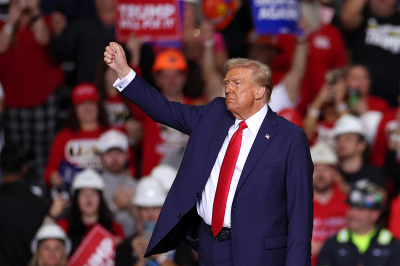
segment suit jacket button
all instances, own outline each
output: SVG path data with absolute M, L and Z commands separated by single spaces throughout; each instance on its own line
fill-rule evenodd
M 181 214 L 178 214 L 177 217 L 180 218 L 181 218 Z
M 196 193 L 196 197 L 199 198 L 200 194 L 198 193 Z

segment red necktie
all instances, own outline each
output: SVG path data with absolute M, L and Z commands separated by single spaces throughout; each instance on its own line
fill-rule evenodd
M 242 131 L 247 128 L 247 124 L 243 120 L 239 125 L 239 129 L 235 132 L 230 141 L 221 166 L 218 182 L 213 205 L 212 223 L 211 227 L 215 237 L 219 233 L 222 228 L 225 214 L 226 203 L 227 199 L 232 178 L 238 157 L 241 146 L 242 138 Z

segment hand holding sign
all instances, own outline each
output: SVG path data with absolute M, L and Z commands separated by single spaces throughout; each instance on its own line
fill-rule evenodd
M 127 63 L 125 53 L 122 47 L 122 46 L 115 42 L 110 42 L 109 46 L 106 47 L 106 51 L 104 54 L 104 60 L 107 64 L 117 75 L 119 79 L 122 79 L 128 75 L 131 69 L 130 68 Z

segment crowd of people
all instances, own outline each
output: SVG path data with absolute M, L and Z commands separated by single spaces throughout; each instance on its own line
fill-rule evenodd
M 153 121 L 136 106 L 123 97 L 113 86 L 118 77 L 103 61 L 104 48 L 115 40 L 116 0 L 8 0 L 0 10 L 0 58 L 1 169 L 0 208 L 0 265 L 65 265 L 95 225 L 100 225 L 115 237 L 115 265 L 198 265 L 198 255 L 185 243 L 172 252 L 143 258 L 150 236 L 181 163 L 189 136 Z M 169 48 L 163 42 L 147 43 L 133 33 L 123 45 L 131 68 L 164 95 L 168 100 L 191 105 L 205 105 L 216 97 L 224 97 L 224 64 L 227 59 L 237 57 L 255 59 L 271 67 L 273 88 L 269 105 L 272 110 L 303 129 L 308 138 L 314 167 L 314 224 L 312 244 L 312 265 L 400 265 L 400 160 L 400 6 L 398 0 L 300 0 L 301 16 L 299 24 L 302 34 L 259 35 L 253 28 L 249 0 L 180 0 L 183 4 L 182 42 Z M 218 5 L 222 6 L 223 15 L 213 11 Z

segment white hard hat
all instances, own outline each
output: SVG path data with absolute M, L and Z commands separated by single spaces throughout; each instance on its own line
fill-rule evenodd
M 357 117 L 353 115 L 348 114 L 344 114 L 336 121 L 333 129 L 333 133 L 334 137 L 336 137 L 343 134 L 352 133 L 361 134 L 359 135 L 365 136 L 363 125 L 360 119 Z
M 314 145 L 310 148 L 310 149 L 312 160 L 314 164 L 323 164 L 336 165 L 338 161 L 337 157 L 335 153 L 332 149 L 331 147 L 324 143 L 318 143 Z
M 65 233 L 63 229 L 61 227 L 54 223 L 47 223 L 49 224 L 44 224 L 40 227 L 31 243 L 31 248 L 32 254 L 35 254 L 37 251 L 39 241 L 47 239 L 59 239 L 63 241 L 65 246 L 65 251 L 67 255 L 71 252 L 71 241 Z
M 167 193 L 170 189 L 174 181 L 177 174 L 177 169 L 169 165 L 165 164 L 161 164 L 154 168 L 151 173 L 151 176 L 155 178 L 161 185 Z
M 381 112 L 377 111 L 369 111 L 360 116 L 360 118 L 365 128 L 365 139 L 369 145 L 375 142 L 376 137 L 379 125 L 382 119 L 383 115 Z
M 114 129 L 110 129 L 102 134 L 99 139 L 99 153 L 103 153 L 113 148 L 118 148 L 122 150 L 123 151 L 127 151 L 129 146 L 128 139 L 127 135 L 124 133 L 118 130 Z
M 101 190 L 103 190 L 105 186 L 102 178 L 95 170 L 88 168 L 76 174 L 73 181 L 71 188 L 71 193 L 73 194 L 75 190 L 85 188 L 91 188 Z
M 142 207 L 160 207 L 163 205 L 166 198 L 166 193 L 159 182 L 153 177 L 148 176 L 140 179 L 137 184 L 135 196 L 133 198 L 132 203 L 137 206 Z

